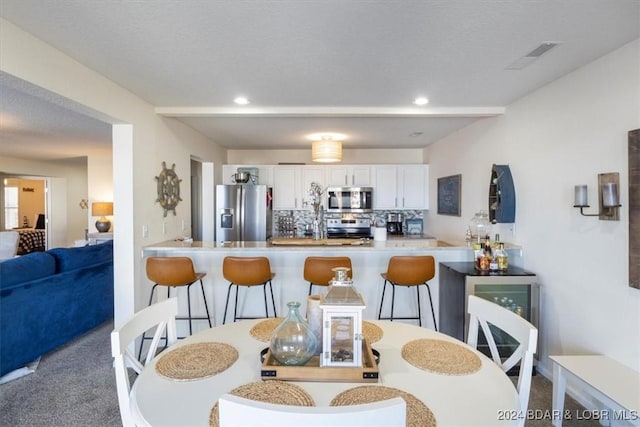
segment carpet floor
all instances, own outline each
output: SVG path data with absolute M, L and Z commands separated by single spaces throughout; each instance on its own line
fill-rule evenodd
M 58 427 L 104 427 L 121 425 L 111 356 L 109 335 L 113 328 L 112 322 L 107 322 L 88 333 L 55 351 L 43 356 L 35 373 L 23 377 L 0 386 L 0 426 L 27 427 L 49 426 Z M 533 377 L 527 427 L 536 427 L 551 426 L 551 404 L 552 386 L 550 381 L 540 374 Z M 586 419 L 589 414 L 572 399 L 567 397 L 564 409 L 573 416 L 573 420 L 565 421 L 564 426 L 599 427 L 599 421 Z

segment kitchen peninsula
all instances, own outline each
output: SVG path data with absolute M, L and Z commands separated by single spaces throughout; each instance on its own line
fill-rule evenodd
M 276 275 L 272 283 L 279 317 L 284 316 L 287 302 L 300 301 L 303 305 L 301 309 L 304 314 L 309 286 L 303 279 L 303 267 L 305 258 L 309 256 L 349 256 L 352 261 L 354 285 L 362 295 L 367 305 L 363 315 L 364 319 L 376 319 L 383 283 L 380 273 L 385 272 L 390 257 L 400 255 L 434 255 L 436 265 L 441 262 L 467 262 L 473 260 L 473 251 L 464 242 L 456 245 L 435 239 L 396 238 L 383 241 L 366 241 L 361 244 L 299 245 L 274 245 L 270 242 L 241 241 L 220 243 L 208 241 L 200 242 L 166 241 L 143 248 L 143 256 L 188 256 L 193 260 L 196 270 L 207 273 L 203 280 L 207 299 L 213 297 L 214 316 L 218 325 L 222 323 L 228 284 L 222 275 L 222 262 L 225 256 L 268 257 L 272 270 Z M 263 295 L 258 289 L 242 289 L 239 296 L 239 310 L 246 316 L 264 317 Z M 415 292 L 399 288 L 396 294 L 396 311 L 416 315 Z M 439 276 L 436 268 L 436 276 L 429 282 L 437 317 L 438 305 Z M 521 264 L 521 252 L 520 248 L 510 248 L 509 253 L 511 262 L 515 265 Z M 424 316 L 423 323 L 426 327 L 433 327 L 429 316 Z M 186 310 L 186 298 L 180 298 L 181 310 Z M 195 307 L 196 311 L 204 307 Z

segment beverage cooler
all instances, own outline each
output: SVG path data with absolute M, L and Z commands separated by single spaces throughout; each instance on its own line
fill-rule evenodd
M 540 288 L 535 274 L 517 267 L 510 267 L 504 272 L 485 272 L 476 270 L 473 263 L 452 262 L 439 264 L 439 330 L 458 339 L 466 341 L 469 327 L 469 316 L 467 312 L 468 295 L 474 295 L 493 302 L 502 306 L 526 319 L 539 329 L 540 306 Z M 491 327 L 501 357 L 507 357 L 514 351 L 518 344 L 512 337 L 496 328 Z M 489 349 L 481 332 L 478 341 L 479 350 L 490 357 Z M 538 332 L 538 350 L 541 332 Z

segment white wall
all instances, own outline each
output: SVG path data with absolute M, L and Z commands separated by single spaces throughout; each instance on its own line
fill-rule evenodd
M 551 367 L 547 356 L 553 354 L 604 353 L 633 368 L 640 370 L 640 290 L 628 287 L 628 185 L 627 132 L 640 126 L 640 40 L 635 41 L 509 105 L 504 116 L 482 120 L 438 142 L 427 149 L 425 155 L 430 165 L 431 188 L 435 188 L 437 177 L 462 173 L 462 217 L 438 216 L 433 209 L 428 214 L 428 230 L 440 237 L 461 239 L 474 212 L 487 208 L 488 187 L 492 163 L 509 164 L 514 178 L 517 204 L 515 236 L 503 225 L 501 232 L 503 239 L 524 246 L 524 267 L 538 274 L 542 286 L 541 369 L 548 373 Z M 573 206 L 573 187 L 577 184 L 589 184 L 589 201 L 596 201 L 597 173 L 620 172 L 621 221 L 601 221 L 596 218 L 584 217 Z M 430 204 L 436 207 L 436 192 L 432 191 Z
M 113 197 L 116 214 L 114 218 L 116 305 L 116 325 L 133 312 L 134 307 L 138 309 L 146 305 L 150 288 L 142 267 L 141 246 L 180 236 L 182 220 L 190 221 L 190 166 L 191 156 L 213 163 L 216 168 L 226 161 L 226 151 L 190 128 L 173 119 L 159 117 L 155 114 L 153 106 L 109 80 L 34 37 L 7 21 L 0 19 L 0 70 L 86 107 L 84 113 L 111 124 L 132 124 L 132 144 L 114 144 L 113 175 L 120 174 L 132 177 L 132 182 L 114 179 Z M 175 171 L 183 180 L 181 184 L 182 202 L 178 205 L 175 216 L 170 212 L 165 219 L 162 210 L 156 202 L 157 188 L 155 177 L 160 173 L 163 160 L 170 167 L 175 163 Z M 118 203 L 124 206 L 133 206 L 129 212 L 118 214 Z M 142 238 L 142 225 L 148 226 L 149 238 Z

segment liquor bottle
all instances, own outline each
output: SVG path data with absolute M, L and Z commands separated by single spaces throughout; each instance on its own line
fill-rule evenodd
M 501 271 L 506 271 L 508 268 L 508 255 L 506 251 L 504 249 L 504 244 L 500 243 L 499 247 L 495 254 L 495 257 L 497 261 L 497 269 Z
M 474 251 L 474 258 L 475 262 L 474 265 L 476 269 L 480 270 L 481 264 L 481 260 L 484 256 L 484 252 L 480 243 L 474 243 L 473 247 Z
M 483 253 L 480 264 L 480 270 L 491 270 L 491 265 L 493 258 L 489 236 L 487 234 L 485 241 L 483 249 Z

